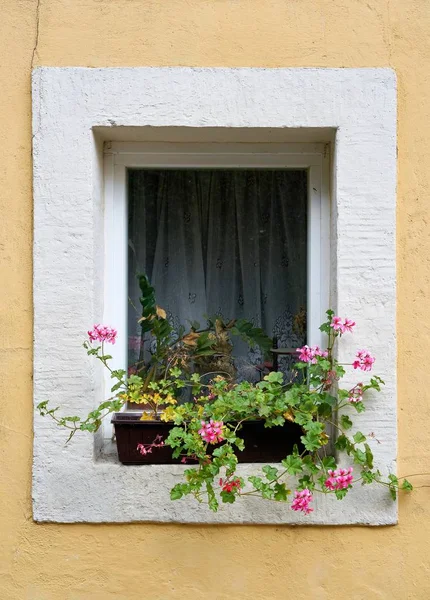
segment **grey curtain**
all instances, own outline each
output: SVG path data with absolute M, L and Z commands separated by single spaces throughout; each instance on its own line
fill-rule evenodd
M 280 347 L 294 347 L 305 343 L 303 324 L 306 306 L 307 202 L 307 173 L 301 170 L 129 170 L 129 334 L 132 341 L 139 335 L 139 293 L 136 274 L 146 272 L 155 288 L 158 304 L 164 308 L 174 326 L 197 320 L 203 325 L 206 315 L 221 314 L 225 319 L 244 318 L 263 328 L 270 337 L 276 336 Z M 239 343 L 235 351 L 242 377 L 253 379 L 254 365 L 262 359 L 258 350 L 249 351 Z

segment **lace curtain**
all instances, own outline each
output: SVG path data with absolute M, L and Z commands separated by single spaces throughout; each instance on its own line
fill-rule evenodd
M 307 173 L 302 170 L 129 170 L 129 334 L 131 341 L 139 335 L 139 291 L 136 275 L 146 271 L 155 289 L 158 304 L 166 310 L 170 322 L 176 327 L 191 321 L 206 322 L 205 315 L 222 315 L 224 319 L 243 318 L 263 328 L 270 337 L 277 337 L 279 347 L 297 347 L 305 342 L 307 223 Z M 244 344 L 236 343 L 234 352 L 240 378 L 255 379 L 255 365 L 263 359 L 258 350 L 249 350 Z

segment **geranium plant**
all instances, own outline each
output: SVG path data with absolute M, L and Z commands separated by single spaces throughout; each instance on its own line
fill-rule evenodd
M 352 320 L 338 317 L 329 309 L 326 321 L 320 328 L 327 338 L 327 348 L 303 346 L 297 349 L 297 362 L 289 380 L 280 372 L 271 372 L 259 383 L 235 382 L 222 374 L 191 373 L 181 367 L 181 361 L 164 363 L 164 376 L 148 381 L 136 374 L 128 376 L 124 370 L 111 370 L 104 348 L 106 343 L 115 343 L 116 332 L 108 327 L 94 326 L 84 347 L 108 368 L 115 383 L 112 388 L 113 397 L 103 403 L 83 420 L 78 417 L 57 417 L 57 409 L 50 409 L 46 401 L 38 405 L 41 414 L 51 416 L 58 424 L 71 430 L 70 437 L 78 430 L 96 431 L 107 414 L 117 411 L 128 401 L 139 403 L 148 402 L 151 406 L 141 414 L 143 419 L 156 418 L 174 425 L 164 440 L 157 437 L 152 444 L 140 444 L 139 451 L 143 453 L 154 452 L 161 446 L 170 446 L 173 455 L 187 465 L 184 471 L 184 481 L 175 485 L 170 494 L 173 501 L 192 494 L 199 502 L 207 502 L 210 509 L 216 512 L 220 502 L 232 503 L 244 496 L 259 496 L 270 501 L 291 502 L 291 510 L 311 513 L 314 493 L 333 494 L 341 501 L 354 485 L 379 484 L 385 486 L 394 500 L 399 489 L 412 490 L 412 485 L 405 479 L 399 480 L 393 473 L 385 479 L 373 462 L 373 455 L 365 434 L 354 427 L 352 415 L 364 412 L 368 390 L 379 392 L 383 383 L 380 377 L 370 374 L 376 360 L 367 349 L 358 349 L 350 365 L 340 364 L 335 355 L 335 346 L 342 337 L 353 332 L 355 324 Z M 289 420 L 302 428 L 301 448 L 297 447 L 276 466 L 268 465 L 245 480 L 237 473 L 238 453 L 245 448 L 241 433 L 244 422 L 262 420 L 266 427 L 281 427 Z M 348 367 L 365 379 L 348 388 L 342 387 L 341 382 Z M 187 385 L 191 390 L 191 400 L 179 402 L 181 391 Z M 165 317 L 156 313 L 153 319 Z

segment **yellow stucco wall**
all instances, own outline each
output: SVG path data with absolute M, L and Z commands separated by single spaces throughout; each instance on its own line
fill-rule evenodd
M 399 95 L 399 181 L 398 194 L 399 474 L 430 472 L 429 428 L 430 424 L 430 375 L 425 352 L 430 339 L 430 201 L 430 0 L 39 0 L 38 46 L 35 51 L 37 0 L 0 0 L 0 383 L 0 600 L 158 600 L 182 598 L 222 599 L 426 599 L 430 598 L 430 488 L 422 487 L 400 503 L 400 525 L 388 528 L 298 528 L 237 526 L 119 525 L 36 525 L 31 518 L 32 401 L 32 255 L 31 120 L 30 64 L 57 66 L 310 66 L 345 67 L 390 66 L 397 71 Z M 430 475 L 412 479 L 418 485 L 430 485 Z

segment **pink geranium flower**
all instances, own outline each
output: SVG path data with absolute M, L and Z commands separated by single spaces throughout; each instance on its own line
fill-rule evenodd
M 224 440 L 222 428 L 223 428 L 223 421 L 213 421 L 212 419 L 207 423 L 201 420 L 201 428 L 198 432 L 201 436 L 205 442 L 213 444 L 219 443 Z
M 330 325 L 333 329 L 333 330 L 342 334 L 348 332 L 352 333 L 354 326 L 355 328 L 356 323 L 350 319 L 347 318 L 343 319 L 338 316 L 333 316 Z
M 332 330 L 342 333 L 344 332 L 344 327 L 343 320 L 341 317 L 337 316 L 333 316 L 332 319 L 330 326 L 334 329 Z
M 343 324 L 344 332 L 353 332 L 353 328 L 354 328 L 356 324 L 355 322 L 351 320 L 346 318 Z
M 311 513 L 314 509 L 309 506 L 309 504 L 313 499 L 312 494 L 309 489 L 305 488 L 304 490 L 294 492 L 294 497 L 293 501 L 291 505 L 291 509 L 295 511 L 299 511 L 303 512 L 307 515 Z
M 357 351 L 356 359 L 353 363 L 354 369 L 359 369 L 363 371 L 370 371 L 375 361 L 375 359 L 368 350 L 361 349 Z
M 353 480 L 353 474 L 352 476 L 353 467 L 349 467 L 349 469 L 339 469 L 333 470 L 329 469 L 328 472 L 329 477 L 327 479 L 324 483 L 325 487 L 331 491 L 340 490 L 349 488 L 352 484 Z
M 93 326 L 93 329 L 87 332 L 91 342 L 95 341 L 104 342 L 115 344 L 117 332 L 114 328 L 107 327 L 98 324 Z
M 304 346 L 295 350 L 299 353 L 299 360 L 302 362 L 310 362 L 313 357 L 312 358 L 312 353 L 311 348 L 307 345 Z
M 317 357 L 327 357 L 329 352 L 321 350 L 318 346 L 309 347 L 308 344 L 304 346 L 295 350 L 299 353 L 299 361 L 307 363 L 316 364 L 317 360 Z

